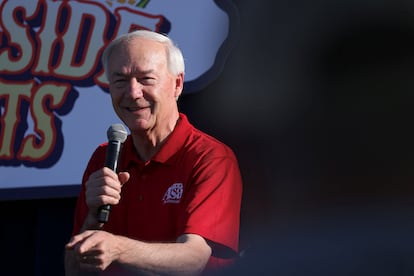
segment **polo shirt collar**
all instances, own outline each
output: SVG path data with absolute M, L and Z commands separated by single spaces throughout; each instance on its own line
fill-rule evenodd
M 192 127 L 187 118 L 183 113 L 179 113 L 179 119 L 174 129 L 158 152 L 156 153 L 150 161 L 168 164 L 173 164 L 176 158 L 176 154 L 184 145 L 187 138 L 191 132 Z M 123 162 L 122 162 L 125 167 L 128 167 L 129 163 L 132 162 L 139 164 L 143 164 L 143 161 L 139 159 L 134 147 L 132 137 L 133 136 L 129 135 L 123 146 L 123 151 L 124 157 L 122 158 Z

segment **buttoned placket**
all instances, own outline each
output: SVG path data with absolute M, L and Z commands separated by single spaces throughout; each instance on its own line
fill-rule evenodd
M 129 220 L 131 219 L 136 220 L 140 220 L 139 214 L 145 211 L 141 208 L 143 208 L 143 202 L 145 199 L 145 188 L 146 184 L 145 181 L 147 178 L 147 172 L 149 163 L 147 162 L 146 164 L 140 163 L 132 163 L 129 169 L 131 177 L 130 182 L 126 184 L 133 186 L 128 189 L 131 194 L 132 195 L 128 195 L 128 204 L 126 212 L 126 216 L 125 216 L 128 233 L 132 234 L 130 230 L 130 225 Z M 135 221 L 131 226 L 135 224 L 137 223 Z

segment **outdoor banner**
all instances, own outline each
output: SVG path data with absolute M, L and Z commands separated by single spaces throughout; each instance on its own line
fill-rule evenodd
M 174 40 L 182 50 L 186 62 L 185 87 L 184 93 L 196 93 L 217 77 L 232 46 L 237 19 L 237 12 L 229 0 L 186 0 L 164 1 L 159 0 L 133 1 L 0 1 L 0 200 L 16 188 L 54 187 L 80 184 L 83 171 L 90 156 L 98 144 L 107 141 L 106 132 L 110 125 L 119 121 L 112 109 L 107 82 L 100 60 L 103 49 L 114 37 L 136 29 L 147 29 L 166 34 Z

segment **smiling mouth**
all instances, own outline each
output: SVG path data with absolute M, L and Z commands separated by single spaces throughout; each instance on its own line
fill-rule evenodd
M 144 107 L 126 107 L 127 110 L 131 112 L 133 112 L 148 108 L 150 108 L 146 106 Z

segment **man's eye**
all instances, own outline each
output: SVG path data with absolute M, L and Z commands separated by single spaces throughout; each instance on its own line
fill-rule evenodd
M 122 78 L 117 78 L 113 80 L 113 84 L 119 87 L 120 86 L 125 85 L 126 81 L 126 79 Z
M 140 82 L 145 85 L 147 85 L 154 84 L 155 83 L 155 79 L 151 77 L 144 77 L 140 79 Z
M 119 89 L 125 89 L 127 87 L 125 82 L 114 82 L 113 85 L 114 88 Z

